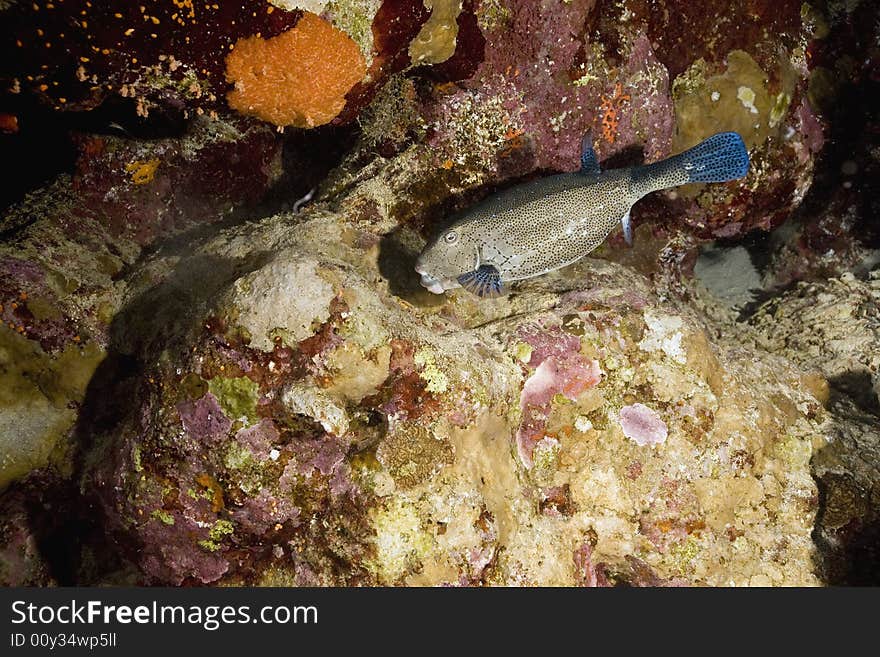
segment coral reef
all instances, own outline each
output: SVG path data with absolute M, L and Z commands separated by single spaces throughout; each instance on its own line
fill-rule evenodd
M 877 86 L 876 24 L 865 4 L 814 6 L 790 2 L 434 0 L 252 1 L 221 5 L 66 1 L 0 7 L 9 30 L 0 67 L 0 144 L 66 143 L 69 160 L 18 178 L 45 183 L 16 190 L 0 221 L 0 579 L 4 584 L 753 586 L 875 582 L 880 501 L 880 380 L 876 230 L 872 229 L 880 130 L 870 106 L 849 126 L 841 103 Z M 719 130 L 740 131 L 750 150 L 752 169 L 745 180 L 657 193 L 634 208 L 635 247 L 614 236 L 591 256 L 559 271 L 517 283 L 500 299 L 480 300 L 461 290 L 430 295 L 413 272 L 414 256 L 449 216 L 500 187 L 539 175 L 579 168 L 581 137 L 590 136 L 605 169 L 657 161 Z
M 813 415 L 818 405 L 795 371 L 767 356 L 718 353 L 685 310 L 659 306 L 646 280 L 620 266 L 584 260 L 576 276 L 544 278 L 520 297 L 477 309 L 468 298 L 452 297 L 444 314 L 401 306 L 387 290 L 367 283 L 377 274 L 358 247 L 338 242 L 339 231 L 352 230 L 345 218 L 316 209 L 289 231 L 290 216 L 278 215 L 251 229 L 224 231 L 184 258 L 161 256 L 147 265 L 154 275 L 127 292 L 136 298 L 189 268 L 188 260 L 209 257 L 241 263 L 231 279 L 226 272 L 190 291 L 203 311 L 151 348 L 137 396 L 118 424 L 99 432 L 84 482 L 98 496 L 114 531 L 141 547 L 133 554 L 148 582 L 203 582 L 575 584 L 580 580 L 574 555 L 586 544 L 607 581 L 628 581 L 633 556 L 657 579 L 706 584 L 813 583 L 810 534 L 817 496 L 808 468 L 813 445 L 822 441 Z M 293 274 L 301 287 L 289 310 L 265 290 L 281 290 Z M 571 279 L 592 281 L 586 287 L 565 285 Z

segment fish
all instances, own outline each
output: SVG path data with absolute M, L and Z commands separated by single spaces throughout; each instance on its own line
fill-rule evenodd
M 493 298 L 507 293 L 511 282 L 539 276 L 574 263 L 597 248 L 620 222 L 626 242 L 632 245 L 631 210 L 636 202 L 651 192 L 691 183 L 715 183 L 732 181 L 747 176 L 750 164 L 749 153 L 740 135 L 735 132 L 722 132 L 708 138 L 690 149 L 655 163 L 627 168 L 601 170 L 589 134 L 582 139 L 580 171 L 547 176 L 515 186 L 491 196 L 465 211 L 428 243 L 416 260 L 415 269 L 421 277 L 421 285 L 436 295 L 459 287 L 481 298 Z

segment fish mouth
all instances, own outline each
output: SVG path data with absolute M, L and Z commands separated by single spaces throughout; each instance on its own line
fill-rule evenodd
M 421 279 L 421 285 L 434 294 L 444 294 L 445 289 L 440 281 L 430 275 L 422 274 Z
M 416 264 L 415 271 L 421 275 L 420 284 L 429 291 L 435 294 L 442 294 L 446 291 L 441 280 L 426 272 L 423 266 Z

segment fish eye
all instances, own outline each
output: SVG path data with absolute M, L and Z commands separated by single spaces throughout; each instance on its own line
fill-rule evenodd
M 444 241 L 449 244 L 455 243 L 459 237 L 455 231 L 450 231 L 444 235 Z

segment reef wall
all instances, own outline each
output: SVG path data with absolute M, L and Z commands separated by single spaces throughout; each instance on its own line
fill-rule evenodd
M 0 581 L 10 584 L 250 584 L 801 585 L 872 582 L 877 571 L 878 313 L 876 231 L 871 229 L 880 149 L 877 107 L 863 104 L 849 116 L 838 101 L 877 90 L 879 21 L 870 3 L 793 3 L 411 0 L 197 4 L 68 0 L 64 3 L 1 3 L 0 145 L 10 157 L 41 147 L 47 156 L 10 174 L 0 223 Z M 519 283 L 502 299 L 481 301 L 460 291 L 436 297 L 420 287 L 412 267 L 417 251 L 450 214 L 517 180 L 578 168 L 581 136 L 590 134 L 604 168 L 657 161 L 723 129 L 742 133 L 753 164 L 744 180 L 657 193 L 635 206 L 636 243 L 630 249 L 616 233 L 590 257 L 556 273 Z M 712 283 L 701 247 L 709 245 L 728 256 Z M 744 281 L 738 294 L 724 294 L 727 280 Z

